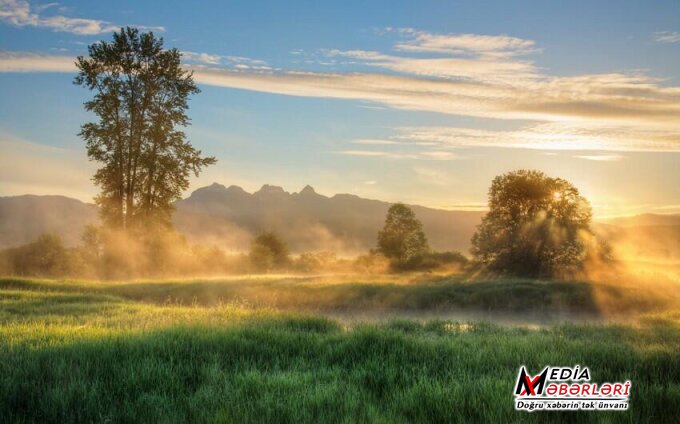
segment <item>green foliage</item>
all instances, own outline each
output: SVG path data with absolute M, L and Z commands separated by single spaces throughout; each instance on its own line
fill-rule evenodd
M 468 264 L 468 260 L 464 255 L 459 252 L 447 251 L 442 252 L 429 252 L 424 256 L 420 266 L 421 269 L 426 270 L 440 270 L 460 271 Z
M 26 281 L 21 289 L 8 288 L 0 282 L 0 422 L 288 422 L 292 423 L 363 422 L 676 422 L 680 409 L 680 330 L 671 314 L 631 325 L 564 324 L 535 329 L 441 320 L 426 321 L 406 320 L 355 324 L 341 323 L 319 316 L 303 316 L 229 305 L 209 307 L 131 302 L 114 295 L 69 291 L 74 282 L 54 283 L 50 290 L 44 290 L 45 283 Z M 519 365 L 539 370 L 546 365 L 575 365 L 588 365 L 594 382 L 630 380 L 634 383 L 629 411 L 515 412 L 512 395 Z
M 102 231 L 98 226 L 90 224 L 85 227 L 81 236 L 82 243 L 81 248 L 81 253 L 84 260 L 89 263 L 94 265 L 98 265 L 104 253 L 105 241 Z
M 345 261 L 341 261 L 334 252 L 326 251 L 322 251 L 318 252 L 307 252 L 300 254 L 294 263 L 295 270 L 302 272 L 320 272 L 342 270 L 345 265 L 346 267 Z
M 386 273 L 390 270 L 390 260 L 381 253 L 373 250 L 366 254 L 358 256 L 354 261 L 354 271 L 358 272 L 364 275 L 370 275 Z
M 289 250 L 284 241 L 279 238 L 274 232 L 264 232 L 256 237 L 253 241 L 250 250 L 249 257 L 251 264 L 256 271 L 265 272 L 284 269 L 290 264 Z
M 88 46 L 88 57 L 78 56 L 76 64 L 79 71 L 73 82 L 95 92 L 93 98 L 85 103 L 85 109 L 97 115 L 98 121 L 84 124 L 79 135 L 86 141 L 88 157 L 102 165 L 92 179 L 102 189 L 96 201 L 107 224 L 115 228 L 129 229 L 134 227 L 146 229 L 150 225 L 169 226 L 173 203 L 188 188 L 190 174 L 197 175 L 203 167 L 215 163 L 213 157 L 204 157 L 186 139 L 185 133 L 177 128 L 189 125 L 187 114 L 189 96 L 199 92 L 190 72 L 183 70 L 180 61 L 180 52 L 176 49 L 163 50 L 163 39 L 155 37 L 153 33 L 140 33 L 137 29 L 128 27 L 113 34 L 112 42 L 102 41 Z
M 415 216 L 414 212 L 408 207 L 400 203 L 391 206 L 388 211 L 383 229 L 378 233 L 378 250 L 384 255 L 391 260 L 391 264 L 394 270 L 412 269 L 418 266 L 429 249 L 426 237 L 422 229 L 422 224 Z
M 114 279 L 149 277 L 222 275 L 228 273 L 242 273 L 247 271 L 248 259 L 243 255 L 228 255 L 215 246 L 205 245 L 190 245 L 183 236 L 171 229 L 150 231 L 132 234 L 107 227 L 90 225 L 86 227 L 82 235 L 82 244 L 74 248 L 66 248 L 58 236 L 47 234 L 41 236 L 33 242 L 17 247 L 0 250 L 0 276 L 22 276 Z
M 548 177 L 540 171 L 519 170 L 495 177 L 489 191 L 489 211 L 485 216 L 472 239 L 472 253 L 476 261 L 488 271 L 502 274 L 531 277 L 556 277 L 573 275 L 581 270 L 590 253 L 589 248 L 596 243 L 590 226 L 592 214 L 588 201 L 580 195 L 578 189 L 564 179 Z
M 171 229 L 164 230 L 160 229 L 132 235 L 125 232 L 103 227 L 96 230 L 100 248 L 98 256 L 84 255 L 93 262 L 88 262 L 95 276 L 105 279 L 116 279 L 142 277 L 181 276 L 202 276 L 241 272 L 245 271 L 245 259 L 240 256 L 229 256 L 215 246 L 189 244 L 184 236 Z M 85 236 L 92 236 L 92 230 L 86 230 Z
M 80 274 L 83 265 L 77 252 L 65 247 L 60 237 L 54 234 L 43 234 L 33 242 L 19 247 L 6 249 L 0 252 L 0 274 L 24 276 L 62 277 L 70 275 Z

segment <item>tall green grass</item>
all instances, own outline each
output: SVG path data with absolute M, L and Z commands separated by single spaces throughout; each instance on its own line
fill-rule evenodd
M 680 414 L 680 314 L 672 312 L 640 319 L 637 325 L 603 325 L 569 324 L 540 327 L 501 327 L 486 323 L 400 320 L 348 324 L 321 317 L 247 306 L 242 303 L 205 304 L 194 302 L 145 303 L 107 290 L 93 290 L 87 282 L 75 291 L 65 283 L 22 281 L 23 285 L 5 282 L 0 291 L 0 422 L 463 422 L 530 422 L 552 420 L 570 422 L 674 422 Z M 588 365 L 594 382 L 628 380 L 633 382 L 631 405 L 627 412 L 514 412 L 513 392 L 518 366 L 525 365 L 537 371 L 546 365 Z
M 281 310 L 313 312 L 406 312 L 467 311 L 512 314 L 520 313 L 526 317 L 550 318 L 563 314 L 581 314 L 587 317 L 606 317 L 676 309 L 680 308 L 680 284 L 673 282 L 662 283 L 658 281 L 632 284 L 617 280 L 606 283 L 594 283 L 578 281 L 546 281 L 526 279 L 469 281 L 460 275 L 439 277 L 417 275 L 405 277 L 383 276 L 361 278 L 356 276 L 314 277 L 275 276 L 231 277 L 223 279 L 198 280 L 134 281 L 110 282 L 37 280 L 17 278 L 0 278 L 0 289 L 9 290 L 51 291 L 112 296 L 119 299 L 161 305 L 189 305 L 196 304 L 208 306 L 237 302 L 259 307 L 269 307 Z

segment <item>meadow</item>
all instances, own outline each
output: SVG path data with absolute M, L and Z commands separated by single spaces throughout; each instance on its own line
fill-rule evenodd
M 531 422 L 548 420 L 586 422 L 673 422 L 680 414 L 680 314 L 677 285 L 667 285 L 510 280 L 468 281 L 465 277 L 421 274 L 401 276 L 247 276 L 216 279 L 99 282 L 0 278 L 0 422 Z M 520 364 L 536 372 L 546 365 L 588 365 L 594 382 L 632 380 L 631 408 L 624 412 L 515 412 L 512 395 Z

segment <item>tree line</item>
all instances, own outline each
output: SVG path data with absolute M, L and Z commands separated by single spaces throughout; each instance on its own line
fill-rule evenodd
M 339 258 L 334 252 L 308 252 L 292 256 L 285 241 L 273 232 L 264 232 L 254 237 L 249 252 L 237 255 L 228 255 L 214 246 L 190 245 L 185 238 L 171 229 L 144 237 L 138 237 L 106 227 L 89 226 L 84 230 L 81 247 L 67 249 L 56 235 L 45 235 L 27 245 L 0 251 L 0 272 L 7 274 L 59 276 L 80 275 L 101 278 L 121 278 L 136 276 L 279 272 L 396 272 L 442 270 L 463 270 L 491 275 L 542 278 L 573 277 L 581 275 L 587 265 L 593 263 L 612 263 L 610 248 L 596 237 L 591 227 L 592 212 L 588 202 L 573 185 L 562 179 L 549 177 L 538 171 L 518 170 L 494 178 L 489 191 L 489 210 L 483 218 L 471 240 L 471 261 L 459 252 L 435 252 L 430 248 L 422 225 L 411 208 L 401 203 L 393 204 L 387 212 L 383 228 L 378 231 L 375 249 L 354 259 Z
M 539 171 L 531 170 L 520 170 L 497 176 L 492 182 L 488 196 L 488 210 L 473 236 L 471 242 L 472 269 L 488 274 L 540 278 L 571 277 L 580 275 L 590 263 L 611 264 L 613 260 L 610 247 L 595 235 L 591 225 L 592 209 L 589 203 L 572 184 L 562 178 L 552 178 Z M 378 250 L 390 259 L 393 269 L 416 269 L 427 256 L 429 250 L 422 226 L 411 209 L 401 203 L 390 207 L 383 230 L 378 235 Z
M 88 46 L 88 55 L 77 57 L 75 83 L 93 92 L 93 97 L 83 105 L 96 119 L 83 125 L 79 134 L 85 142 L 88 158 L 100 165 L 92 179 L 100 190 L 96 198 L 103 224 L 101 228 L 88 227 L 83 235 L 82 249 L 67 249 L 55 235 L 45 235 L 32 244 L 0 252 L 0 271 L 16 273 L 67 274 L 79 269 L 93 268 L 108 278 L 117 273 L 148 274 L 156 270 L 198 268 L 224 270 L 224 263 L 231 269 L 265 272 L 284 269 L 311 270 L 343 262 L 333 255 L 306 253 L 293 261 L 283 240 L 271 232 L 264 232 L 254 239 L 249 253 L 233 262 L 214 248 L 191 246 L 171 228 L 172 205 L 189 186 L 189 178 L 217 161 L 191 145 L 182 129 L 191 123 L 187 114 L 189 97 L 199 93 L 191 73 L 182 67 L 178 49 L 163 49 L 163 38 L 128 27 L 114 33 L 111 41 L 101 41 Z M 591 227 L 592 211 L 589 203 L 572 184 L 562 179 L 550 177 L 539 171 L 521 170 L 498 176 L 492 181 L 488 197 L 489 209 L 471 240 L 471 264 L 458 252 L 433 252 L 429 247 L 422 224 L 408 206 L 398 203 L 389 207 L 383 228 L 378 232 L 376 248 L 351 264 L 371 270 L 384 261 L 392 271 L 428 270 L 452 264 L 491 274 L 533 277 L 552 277 L 576 275 L 591 261 L 610 261 L 611 257 L 608 247 L 595 237 Z

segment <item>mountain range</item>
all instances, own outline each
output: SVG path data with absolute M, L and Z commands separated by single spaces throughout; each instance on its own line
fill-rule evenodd
M 382 226 L 390 203 L 382 201 L 367 199 L 351 194 L 338 194 L 330 197 L 317 193 L 310 185 L 292 194 L 277 186 L 266 185 L 252 194 L 235 185 L 228 187 L 215 183 L 195 190 L 189 197 L 175 202 L 174 224 L 191 242 L 213 244 L 230 251 L 245 251 L 254 236 L 263 231 L 274 231 L 286 241 L 294 252 L 324 250 L 330 250 L 349 255 L 364 252 L 375 246 L 377 233 Z M 28 243 L 44 232 L 58 233 L 68 245 L 78 244 L 84 225 L 98 222 L 97 211 L 94 205 L 63 196 L 22 196 L 0 197 L 0 248 Z M 662 215 L 646 214 L 633 217 L 619 218 L 597 223 L 597 228 L 615 240 L 627 240 L 631 246 L 643 246 L 630 238 L 644 240 L 647 246 L 653 240 L 656 251 L 666 256 L 680 257 L 680 215 Z M 422 223 L 431 247 L 437 250 L 468 251 L 471 237 L 484 212 L 443 210 L 414 205 L 410 205 Z
M 236 186 L 226 187 L 217 183 L 194 191 L 189 197 L 176 203 L 175 223 L 177 228 L 190 239 L 196 241 L 207 241 L 218 244 L 240 247 L 248 243 L 253 234 L 267 230 L 274 231 L 282 236 L 294 251 L 311 250 L 332 250 L 349 254 L 363 252 L 375 246 L 377 233 L 382 226 L 390 203 L 381 201 L 365 199 L 351 194 L 339 194 L 329 197 L 317 193 L 310 185 L 295 193 L 288 193 L 278 186 L 265 185 L 259 190 L 251 194 Z M 482 212 L 454 211 L 441 210 L 412 205 L 413 210 L 422 223 L 426 234 L 432 247 L 439 250 L 467 250 L 470 238 L 482 216 Z
M 232 185 L 228 187 L 216 183 L 196 190 L 188 197 L 175 203 L 174 221 L 176 228 L 192 242 L 214 244 L 230 251 L 244 251 L 254 236 L 263 231 L 274 231 L 286 241 L 294 252 L 301 251 L 331 250 L 348 254 L 363 252 L 375 246 L 377 233 L 382 226 L 390 203 L 362 198 L 351 194 L 339 194 L 329 197 L 318 193 L 310 186 L 304 187 L 300 192 L 288 193 L 278 186 L 266 185 L 254 193 L 249 193 L 240 187 Z M 58 233 L 68 245 L 78 244 L 84 226 L 98 222 L 96 206 L 76 199 L 60 196 L 21 195 L 23 196 L 0 197 L 0 247 L 10 247 L 30 242 L 44 232 Z M 454 211 L 442 210 L 413 205 L 413 210 L 422 222 L 432 247 L 438 250 L 467 250 L 470 238 L 482 216 L 482 212 Z

